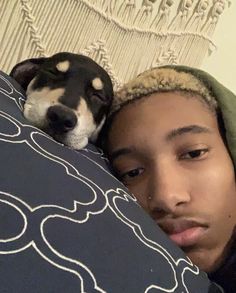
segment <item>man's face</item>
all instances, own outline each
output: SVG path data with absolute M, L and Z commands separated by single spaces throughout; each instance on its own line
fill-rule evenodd
M 209 272 L 217 268 L 227 252 L 228 244 L 231 238 L 236 221 L 236 196 L 234 168 L 230 157 L 219 131 L 216 117 L 198 97 L 190 97 L 176 92 L 174 93 L 158 93 L 137 101 L 126 106 L 116 115 L 109 133 L 108 142 L 109 154 L 114 168 L 118 176 L 137 198 L 142 206 L 178 246 L 182 248 L 192 261 L 202 269 Z

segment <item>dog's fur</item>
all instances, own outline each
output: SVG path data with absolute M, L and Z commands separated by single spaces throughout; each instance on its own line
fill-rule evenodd
M 22 87 L 26 92 L 26 100 L 24 108 L 24 116 L 35 126 L 46 132 L 58 141 L 75 149 L 80 149 L 87 145 L 89 139 L 94 142 L 104 122 L 112 101 L 113 95 L 113 91 L 111 79 L 104 69 L 91 59 L 85 56 L 66 52 L 56 54 L 51 57 L 30 59 L 24 61 L 14 66 L 10 74 Z

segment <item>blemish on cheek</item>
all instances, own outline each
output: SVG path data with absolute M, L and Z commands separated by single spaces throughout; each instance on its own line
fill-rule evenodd
M 232 217 L 230 213 L 228 216 L 228 218 L 231 218 Z
M 103 89 L 103 83 L 100 78 L 96 77 L 98 78 L 94 78 L 92 81 L 92 85 L 95 90 L 99 90 Z
M 67 72 L 70 66 L 70 62 L 66 60 L 66 61 L 59 62 L 56 66 L 56 67 L 58 70 L 59 71 L 63 72 Z

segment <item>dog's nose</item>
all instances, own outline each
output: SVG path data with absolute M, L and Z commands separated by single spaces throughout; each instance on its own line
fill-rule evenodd
M 50 127 L 55 131 L 59 133 L 67 132 L 73 129 L 75 126 L 77 122 L 77 118 L 74 112 L 71 110 L 63 106 L 57 105 L 56 105 L 48 108 L 47 114 L 47 118 L 49 122 Z

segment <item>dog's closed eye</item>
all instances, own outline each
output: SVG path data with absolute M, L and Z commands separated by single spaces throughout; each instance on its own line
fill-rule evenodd
M 62 75 L 62 72 L 59 72 L 56 67 L 52 67 L 48 68 L 44 68 L 40 70 L 41 74 L 46 74 L 47 77 L 51 79 L 56 79 Z
M 105 103 L 107 103 L 107 100 L 104 94 L 100 93 L 93 93 L 91 96 L 91 100 L 98 101 Z
M 50 68 L 46 70 L 49 74 L 54 75 L 52 76 L 58 75 L 58 70 L 55 68 Z

